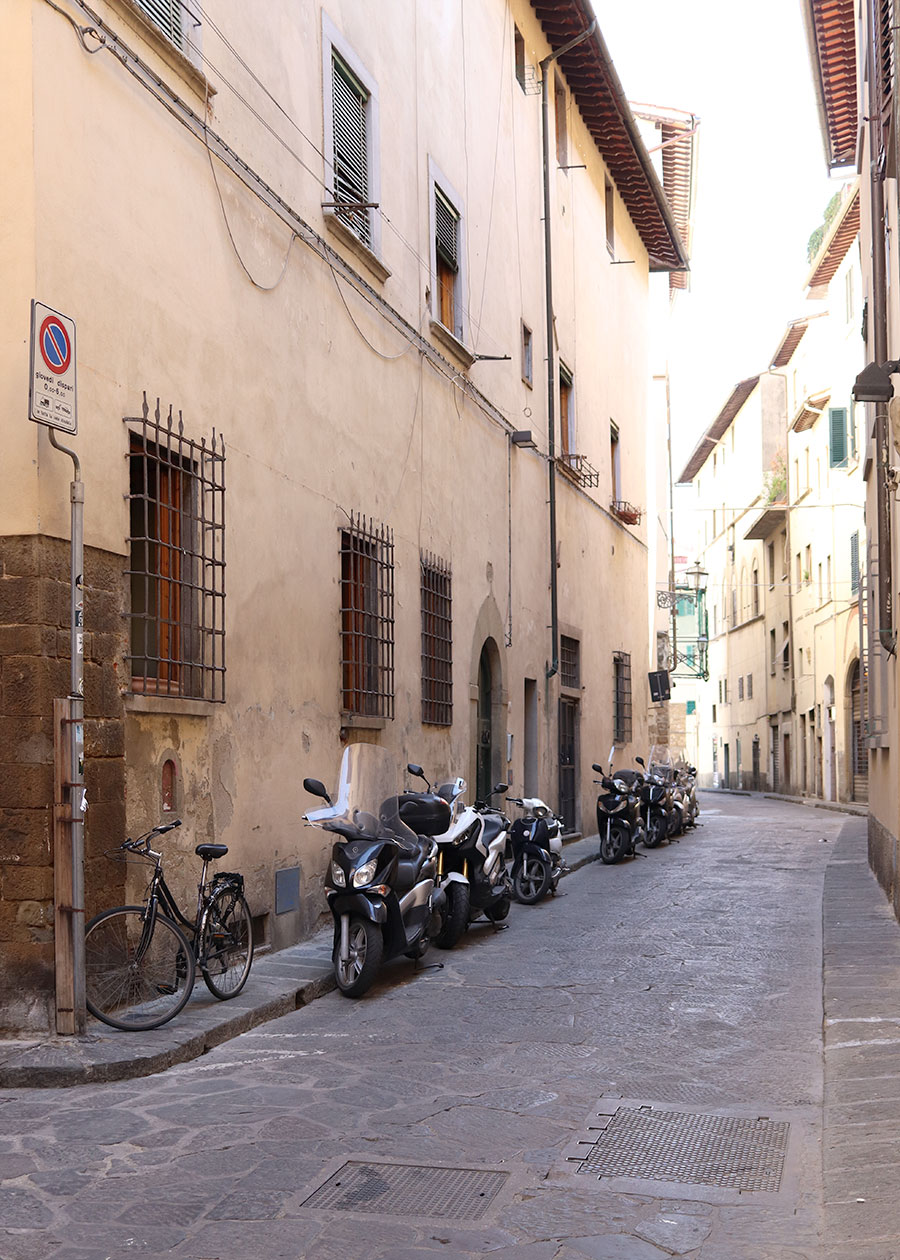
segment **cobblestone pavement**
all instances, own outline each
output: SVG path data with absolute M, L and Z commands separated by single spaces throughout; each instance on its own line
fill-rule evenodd
M 708 794 L 701 831 L 616 868 L 592 862 L 565 880 L 561 895 L 534 908 L 514 907 L 508 931 L 474 928 L 452 952 L 428 954 L 445 966 L 416 973 L 408 960 L 389 965 L 370 996 L 355 1003 L 332 991 L 307 1007 L 252 1029 L 196 1060 L 147 1078 L 64 1089 L 17 1089 L 0 1092 L 0 1259 L 5 1260 L 101 1260 L 136 1255 L 211 1260 L 452 1260 L 489 1255 L 500 1260 L 783 1260 L 891 1260 L 897 1255 L 899 1161 L 892 1148 L 900 1079 L 893 1062 L 900 1038 L 900 933 L 864 865 L 864 821 L 779 802 Z M 826 978 L 828 1057 L 823 1056 L 823 955 Z M 728 1125 L 740 1127 L 730 1162 L 724 1155 Z M 867 987 L 867 948 L 883 963 Z M 702 1149 L 696 1129 L 713 1123 L 712 1145 Z M 645 1126 L 637 1144 L 623 1132 L 627 1120 Z M 324 1206 L 306 1202 L 331 1177 Z M 761 1131 L 775 1135 L 759 1157 Z M 863 952 L 853 923 L 863 923 Z

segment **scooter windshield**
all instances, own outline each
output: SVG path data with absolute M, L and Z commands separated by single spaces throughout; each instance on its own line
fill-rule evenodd
M 674 774 L 673 759 L 668 745 L 656 744 L 651 747 L 648 762 L 648 772 L 665 780 L 671 780 Z
M 355 835 L 367 839 L 383 838 L 387 834 L 408 842 L 416 842 L 415 833 L 400 819 L 397 786 L 400 775 L 389 753 L 379 746 L 363 743 L 348 745 L 343 752 L 339 782 L 332 805 L 306 812 L 306 819 L 326 830 Z

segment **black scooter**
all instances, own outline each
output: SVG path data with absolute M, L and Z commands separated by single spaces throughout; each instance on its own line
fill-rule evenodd
M 637 842 L 645 842 L 646 835 L 640 813 L 639 798 L 643 777 L 638 771 L 625 770 L 612 775 L 612 760 L 614 750 L 611 750 L 609 774 L 604 774 L 602 767 L 596 763 L 591 767 L 602 776 L 598 781 L 604 790 L 597 798 L 597 820 L 600 839 L 600 857 L 603 864 L 614 864 L 622 861 L 625 857 L 635 855 Z
M 307 821 L 339 836 L 333 845 L 326 881 L 326 896 L 334 921 L 333 969 L 339 990 L 348 997 L 360 997 L 370 988 L 383 961 L 402 955 L 419 960 L 440 928 L 445 908 L 443 891 L 437 888 L 437 845 L 427 836 L 445 831 L 451 814 L 446 800 L 422 793 L 416 800 L 403 802 L 397 795 L 381 795 L 391 772 L 383 748 L 362 744 L 345 748 L 337 800 L 334 804 L 320 780 L 304 778 L 303 789 L 327 801 L 327 808 L 306 813 Z M 361 787 L 366 795 L 361 802 L 357 793 Z

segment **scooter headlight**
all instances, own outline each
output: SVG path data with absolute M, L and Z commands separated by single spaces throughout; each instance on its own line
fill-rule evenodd
M 345 873 L 336 861 L 332 861 L 331 866 L 331 875 L 332 881 L 335 887 L 340 888 L 346 887 L 346 878 Z
M 377 863 L 377 859 L 372 859 L 354 871 L 352 879 L 353 888 L 361 888 L 370 884 L 375 874 Z

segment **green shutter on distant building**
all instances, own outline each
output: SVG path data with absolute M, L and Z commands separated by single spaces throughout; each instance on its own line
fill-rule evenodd
M 830 408 L 829 413 L 830 439 L 830 467 L 844 467 L 847 463 L 847 439 L 846 429 L 847 413 L 846 408 Z

